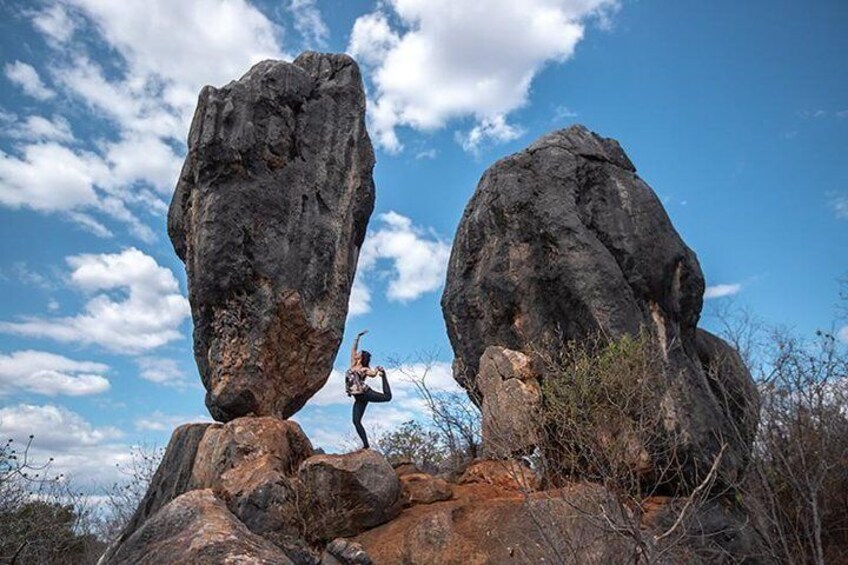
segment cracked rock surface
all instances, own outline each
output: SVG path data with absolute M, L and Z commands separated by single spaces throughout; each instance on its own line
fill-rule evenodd
M 243 415 L 289 417 L 325 384 L 341 341 L 354 272 L 374 202 L 373 151 L 365 126 L 365 97 L 358 65 L 347 55 L 304 53 L 291 63 L 270 60 L 259 63 L 240 79 L 220 88 L 208 86 L 202 90 L 189 134 L 187 155 L 169 211 L 168 232 L 177 254 L 185 262 L 194 327 L 194 353 L 207 394 L 205 402 L 215 420 L 228 421 Z

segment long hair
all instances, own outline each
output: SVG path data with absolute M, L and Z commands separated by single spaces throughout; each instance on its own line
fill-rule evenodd
M 360 361 L 361 365 L 365 367 L 370 367 L 371 353 L 363 349 L 360 353 Z

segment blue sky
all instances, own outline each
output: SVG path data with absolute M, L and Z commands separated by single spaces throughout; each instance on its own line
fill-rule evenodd
M 165 212 L 185 150 L 184 141 L 197 94 L 203 84 L 222 85 L 265 57 L 292 57 L 306 48 L 351 52 L 361 62 L 369 95 L 369 126 L 377 153 L 377 206 L 361 261 L 347 334 L 338 365 L 342 370 L 353 332 L 368 327 L 366 345 L 381 363 L 392 357 L 413 366 L 422 352 L 435 352 L 434 383 L 449 389 L 450 350 L 438 304 L 450 242 L 465 204 L 487 166 L 550 130 L 578 122 L 621 142 L 642 175 L 660 195 L 678 231 L 698 255 L 711 289 L 707 307 L 731 299 L 768 321 L 807 333 L 834 325 L 848 342 L 846 323 L 836 321 L 839 278 L 848 274 L 848 171 L 844 166 L 848 137 L 848 6 L 845 2 L 597 0 L 384 1 L 302 0 L 272 2 L 225 0 L 63 0 L 52 2 L 0 2 L 0 289 L 0 434 L 21 438 L 33 432 L 40 452 L 56 456 L 58 468 L 86 481 L 109 482 L 135 443 L 165 444 L 175 424 L 207 417 L 191 350 L 184 270 L 165 235 Z M 317 445 L 342 449 L 351 435 L 348 406 L 335 373 L 326 388 L 296 416 Z M 369 409 L 365 423 L 389 427 L 421 412 L 410 388 L 398 380 L 396 401 Z

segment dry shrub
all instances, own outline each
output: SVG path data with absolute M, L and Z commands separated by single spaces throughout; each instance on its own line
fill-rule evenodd
M 662 436 L 662 417 L 661 402 L 665 388 L 663 359 L 656 342 L 647 331 L 635 337 L 627 335 L 614 341 L 599 334 L 581 343 L 567 342 L 556 356 L 540 354 L 544 367 L 540 416 L 543 464 L 547 477 L 556 485 L 570 480 L 579 479 L 601 483 L 612 490 L 638 496 L 652 494 L 656 486 L 669 477 L 671 459 Z

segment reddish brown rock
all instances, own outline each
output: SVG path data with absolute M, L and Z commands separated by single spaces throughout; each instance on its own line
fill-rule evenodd
M 434 502 L 447 500 L 452 497 L 452 487 L 448 482 L 440 478 L 424 473 L 407 473 L 400 476 L 403 504 L 409 506 L 417 504 L 429 504 Z
M 592 564 L 622 563 L 634 555 L 634 544 L 623 536 L 610 532 L 599 523 L 585 519 L 583 512 L 596 513 L 601 507 L 614 519 L 624 522 L 625 518 L 609 493 L 600 487 L 589 485 L 576 485 L 568 489 L 532 494 L 526 498 L 518 493 L 505 497 L 502 490 L 490 485 L 460 485 L 453 500 L 409 507 L 395 520 L 355 537 L 376 564 L 403 563 L 409 565 L 474 565 L 512 563 L 553 563 L 568 562 Z
M 485 459 L 472 462 L 458 481 L 461 484 L 487 484 L 514 491 L 531 492 L 539 489 L 541 482 L 538 474 L 520 462 L 513 460 L 491 460 Z
M 248 528 L 257 533 L 263 533 L 290 529 L 289 503 L 293 487 L 290 477 L 294 474 L 300 463 L 312 455 L 312 446 L 297 422 L 280 420 L 270 417 L 256 418 L 242 418 L 208 429 L 198 446 L 192 474 L 192 483 L 195 488 L 211 487 Z

